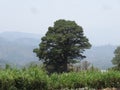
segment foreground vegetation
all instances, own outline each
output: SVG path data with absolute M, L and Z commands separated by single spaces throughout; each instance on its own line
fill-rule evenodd
M 97 71 L 90 71 L 72 72 L 60 74 L 55 74 L 55 73 L 51 75 L 47 75 L 47 74 L 43 68 L 36 66 L 32 66 L 32 67 L 21 69 L 10 69 L 12 68 L 2 69 L 0 71 L 0 90 L 59 90 L 67 88 L 70 89 L 72 88 L 73 89 L 85 87 L 99 89 L 107 87 L 116 87 L 116 88 L 120 87 L 120 72 L 118 71 L 110 71 L 102 73 L 103 72 Z

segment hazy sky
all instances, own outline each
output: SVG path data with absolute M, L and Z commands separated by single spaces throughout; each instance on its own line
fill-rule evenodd
M 7 31 L 18 31 L 34 33 L 41 34 L 45 34 L 48 29 L 48 27 L 53 25 L 53 22 L 59 19 L 74 20 L 78 24 L 84 28 L 85 35 L 89 38 L 90 42 L 94 45 L 103 45 L 107 44 L 120 45 L 120 0 L 0 0 L 0 32 Z

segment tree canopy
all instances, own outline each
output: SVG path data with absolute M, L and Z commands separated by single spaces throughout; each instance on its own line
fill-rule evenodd
M 120 46 L 116 48 L 114 52 L 115 56 L 114 58 L 113 56 L 112 63 L 117 66 L 115 67 L 120 69 Z
M 34 52 L 38 55 L 36 56 L 40 58 L 39 59 L 43 61 L 46 66 L 47 69 L 53 68 L 51 69 L 52 71 L 50 72 L 66 72 L 67 70 L 67 64 L 75 62 L 75 59 L 79 59 L 80 60 L 86 57 L 83 55 L 83 51 L 84 53 L 85 49 L 89 49 L 91 46 L 87 37 L 85 35 L 84 37 L 83 28 L 81 26 L 77 25 L 75 21 L 64 20 L 60 19 L 60 20 L 55 21 L 53 27 L 49 27 L 47 32 L 45 36 L 43 37 L 42 37 L 40 45 L 39 43 L 39 48 L 34 49 Z

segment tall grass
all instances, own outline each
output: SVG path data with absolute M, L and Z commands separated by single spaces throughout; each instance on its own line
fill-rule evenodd
M 116 87 L 116 88 L 120 87 L 120 72 L 118 71 L 110 71 L 102 73 L 103 72 L 97 71 L 88 71 L 74 72 L 59 74 L 55 73 L 50 75 L 47 75 L 46 71 L 40 67 L 38 66 L 32 66 L 32 67 L 21 69 L 11 68 L 1 69 L 0 72 L 0 90 L 59 90 L 67 88 L 70 89 L 72 88 L 73 89 L 86 87 L 91 88 L 100 89 L 108 87 Z
M 9 68 L 1 70 L 0 71 L 0 90 L 45 90 L 47 87 L 47 81 L 48 81 L 47 79 L 48 77 L 45 71 L 40 68 L 41 67 L 35 66 L 37 67 L 31 67 L 27 69 L 23 68 L 25 69 L 15 69 L 15 68 L 13 69 Z

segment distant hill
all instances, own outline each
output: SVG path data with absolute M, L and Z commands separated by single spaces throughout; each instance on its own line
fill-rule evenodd
M 12 64 L 10 63 L 20 66 L 27 65 L 32 62 L 32 63 L 38 61 L 38 59 L 33 51 L 34 48 L 37 48 L 40 42 L 42 35 L 33 34 L 29 33 L 15 32 L 3 32 L 5 33 L 0 33 L 0 65 L 7 64 L 5 63 L 9 63 Z M 86 51 L 85 54 L 88 57 L 84 60 L 88 60 L 90 63 L 99 68 L 104 69 L 111 67 L 112 65 L 111 61 L 114 55 L 113 53 L 116 47 L 117 46 L 108 45 L 104 45 L 106 46 L 101 46 L 97 47 L 93 46 L 91 49 Z
M 10 41 L 12 41 L 23 38 L 27 38 L 36 39 L 40 39 L 42 35 L 41 33 L 41 35 L 39 34 L 26 33 L 20 32 L 2 32 L 1 34 L 0 32 L 0 37 L 1 37 Z
M 92 64 L 97 67 L 102 69 L 106 69 L 113 66 L 111 61 L 114 56 L 114 51 L 116 48 L 116 46 L 108 45 L 103 45 L 105 46 L 100 46 L 96 47 L 94 46 L 89 50 L 86 51 L 85 54 L 87 57 L 85 60 L 87 60 Z
M 37 45 L 41 42 L 40 41 L 41 36 L 39 35 L 31 34 L 27 33 L 13 32 L 3 32 L 5 33 L 0 33 L 0 64 L 2 61 L 2 64 L 7 63 L 12 63 L 16 65 L 26 65 L 24 64 L 29 63 L 34 61 L 38 61 L 38 59 L 34 53 L 33 54 L 33 49 L 37 47 L 39 46 Z

